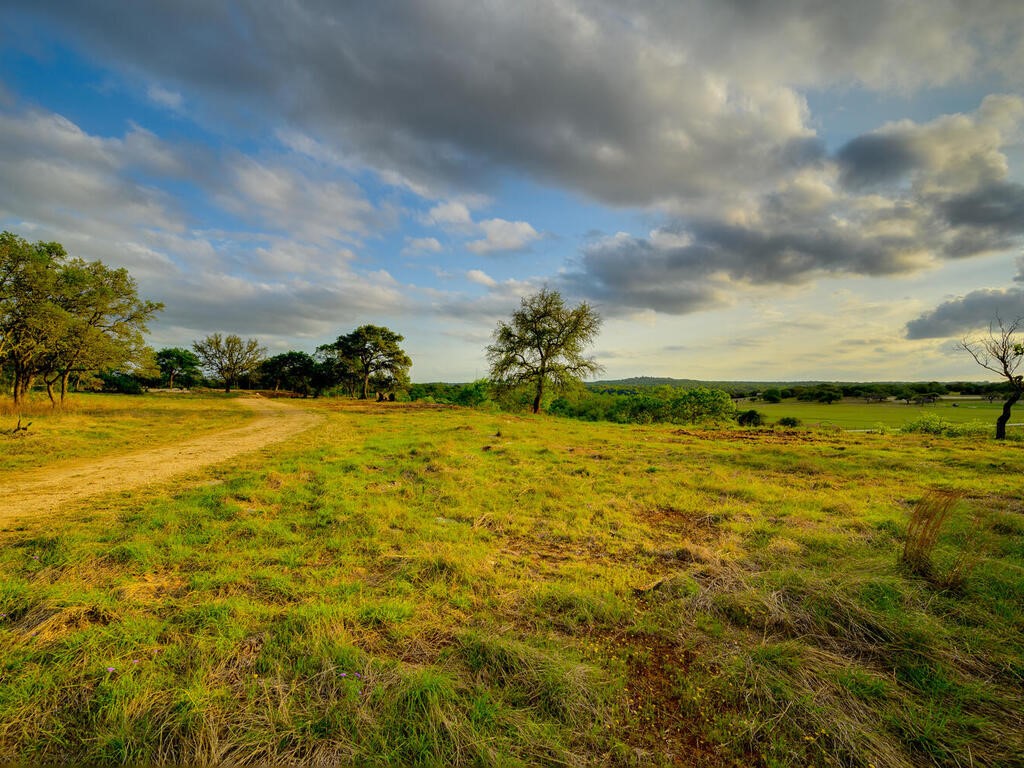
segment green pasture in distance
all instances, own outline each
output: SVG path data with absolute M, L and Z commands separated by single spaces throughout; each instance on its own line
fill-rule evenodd
M 908 405 L 902 402 L 867 403 L 850 399 L 830 404 L 786 400 L 780 403 L 768 403 L 760 401 L 740 401 L 737 406 L 741 410 L 754 409 L 764 414 L 769 423 L 788 416 L 798 418 L 806 426 L 830 424 L 846 429 L 870 429 L 880 424 L 896 428 L 923 415 L 931 414 L 953 423 L 981 422 L 994 425 L 1003 405 L 999 402 L 990 403 L 981 399 L 965 399 L 943 400 L 927 405 Z M 1024 422 L 1024 407 L 1011 417 L 1011 423 Z M 1019 426 L 1010 430 L 1021 430 Z

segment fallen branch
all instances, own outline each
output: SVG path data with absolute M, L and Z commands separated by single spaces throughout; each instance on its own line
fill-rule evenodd
M 2 433 L 12 436 L 17 436 L 19 432 L 27 432 L 28 428 L 31 426 L 32 422 L 28 422 L 26 425 L 22 426 L 22 419 L 19 417 L 17 425 L 12 429 L 8 430 Z

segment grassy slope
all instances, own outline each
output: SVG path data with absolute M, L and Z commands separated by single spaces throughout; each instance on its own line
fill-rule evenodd
M 47 401 L 35 401 L 21 411 L 24 415 L 21 423 L 32 423 L 27 432 L 20 433 L 16 439 L 0 437 L 0 482 L 5 474 L 71 460 L 93 458 L 171 443 L 227 427 L 238 426 L 254 415 L 241 407 L 232 398 L 214 395 L 193 395 L 176 393 L 165 395 L 76 394 L 70 397 L 63 409 L 52 409 Z M 8 400 L 0 402 L 0 431 L 12 429 L 19 419 Z
M 123 500 L 118 515 L 0 535 L 0 759 L 77 761 L 414 764 L 957 765 L 1021 765 L 1024 735 L 1024 455 L 1018 447 L 930 437 L 683 431 L 489 415 L 465 410 L 321 405 L 334 415 L 318 430 L 216 474 L 221 482 L 143 503 Z M 960 590 L 942 590 L 896 566 L 909 504 L 933 487 L 958 488 L 968 494 L 937 554 L 939 574 L 967 541 L 976 566 Z

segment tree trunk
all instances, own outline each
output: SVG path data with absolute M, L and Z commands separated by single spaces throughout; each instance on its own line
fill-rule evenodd
M 169 374 L 168 388 L 173 390 L 174 386 L 174 381 L 175 371 L 172 369 Z
M 362 391 L 360 399 L 368 399 L 369 376 L 368 374 L 363 377 L 362 384 Z
M 61 404 L 63 404 L 66 396 L 70 374 L 70 372 L 65 372 L 61 377 L 60 400 Z
M 543 394 L 543 377 L 538 382 L 535 396 L 532 407 L 532 412 L 537 415 L 540 411 Z
M 225 382 L 225 393 L 230 393 L 231 391 L 232 383 L 230 379 L 226 379 Z
M 1012 406 L 1021 398 L 1022 390 L 1015 390 L 1004 403 L 1001 415 L 997 418 L 995 438 L 1001 440 L 1006 438 L 1006 426 L 1010 419 Z
M 53 390 L 53 383 L 49 380 L 45 380 L 47 394 L 52 406 L 56 406 L 57 402 Z

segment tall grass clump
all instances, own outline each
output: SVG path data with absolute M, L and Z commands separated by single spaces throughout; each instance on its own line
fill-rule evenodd
M 943 526 L 949 518 L 953 510 L 962 498 L 962 494 L 956 491 L 934 490 L 925 495 L 916 503 L 911 515 L 901 560 L 905 566 L 917 575 L 928 577 L 933 575 L 933 555 Z

